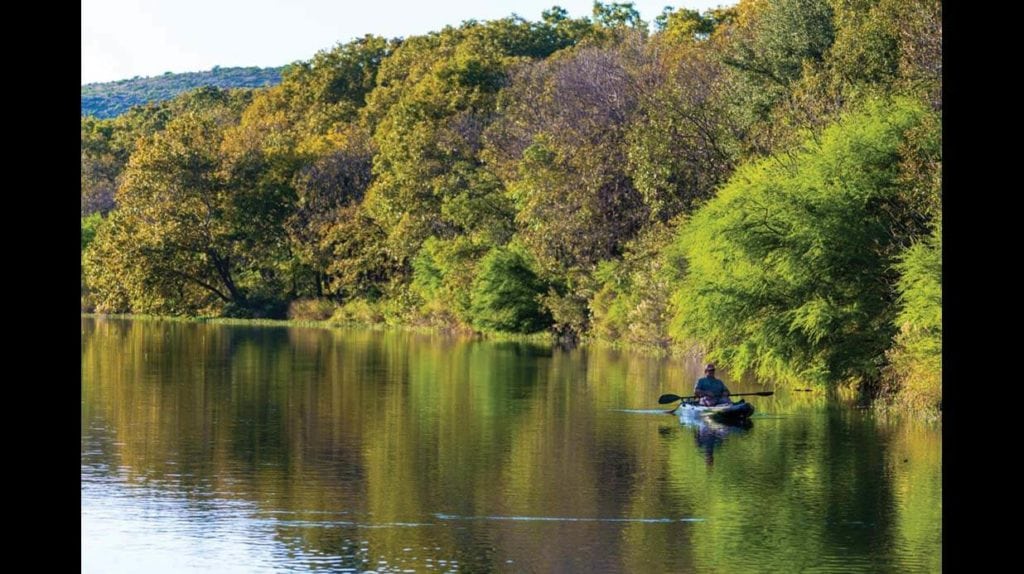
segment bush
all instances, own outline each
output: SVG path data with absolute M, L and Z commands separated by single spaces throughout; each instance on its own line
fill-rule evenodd
M 354 299 L 335 309 L 329 320 L 331 323 L 340 324 L 356 323 L 358 324 L 369 325 L 382 324 L 385 320 L 384 313 L 379 309 L 379 305 L 375 304 L 363 299 Z
M 542 306 L 540 300 L 546 287 L 533 270 L 524 256 L 518 252 L 504 248 L 495 248 L 482 259 L 471 289 L 471 322 L 477 329 L 518 333 L 531 333 L 539 331 L 551 325 L 552 318 Z
M 459 237 L 449 240 L 443 240 L 431 237 L 425 242 L 413 261 L 413 274 L 412 291 L 426 304 L 419 311 L 419 315 L 436 316 L 440 312 L 444 315 L 449 315 L 465 323 L 471 313 L 471 290 L 478 262 L 488 251 L 488 247 L 477 243 L 468 237 Z
M 590 302 L 591 319 L 593 334 L 599 339 L 614 343 L 627 343 L 664 348 L 671 342 L 667 334 L 668 322 L 668 302 L 671 270 L 666 268 L 666 258 L 661 252 L 671 240 L 670 227 L 657 224 L 627 244 L 623 258 L 601 262 L 595 274 L 595 279 L 600 282 L 601 287 Z
M 81 218 L 81 250 L 83 253 L 95 237 L 98 229 L 104 221 L 99 213 L 94 213 L 86 217 Z
M 288 312 L 288 318 L 292 320 L 319 321 L 324 321 L 332 317 L 335 310 L 336 306 L 331 300 L 327 299 L 310 298 L 308 299 L 299 299 L 294 301 L 289 305 Z

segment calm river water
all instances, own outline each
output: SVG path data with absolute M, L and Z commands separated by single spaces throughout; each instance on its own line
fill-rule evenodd
M 81 516 L 83 572 L 140 572 L 937 572 L 941 570 L 941 426 L 893 420 L 802 393 L 781 390 L 772 397 L 750 397 L 756 409 L 751 429 L 687 424 L 656 409 L 660 393 L 690 394 L 700 363 L 597 349 L 565 351 L 518 343 L 480 342 L 400 332 L 235 326 L 82 318 Z M 720 373 L 734 392 L 765 390 L 735 381 Z

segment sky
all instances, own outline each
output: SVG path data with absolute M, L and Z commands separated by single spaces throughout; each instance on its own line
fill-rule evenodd
M 541 12 L 557 4 L 567 10 L 571 17 L 591 16 L 593 0 L 82 0 L 81 40 L 82 84 L 159 75 L 168 71 L 178 73 L 208 70 L 218 65 L 224 67 L 247 66 L 274 67 L 312 58 L 315 53 L 369 33 L 390 38 L 420 35 L 468 20 L 492 20 L 516 14 L 530 21 L 540 21 Z M 652 22 L 666 5 L 702 10 L 721 5 L 736 4 L 735 0 L 632 0 L 644 21 Z

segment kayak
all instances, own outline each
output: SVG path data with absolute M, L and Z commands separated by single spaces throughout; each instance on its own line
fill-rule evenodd
M 724 423 L 736 423 L 745 421 L 754 413 L 754 407 L 742 399 L 737 402 L 709 407 L 684 401 L 672 412 L 680 417 L 697 418 L 705 418 Z

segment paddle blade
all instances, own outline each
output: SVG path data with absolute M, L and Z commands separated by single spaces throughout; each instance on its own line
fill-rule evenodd
M 770 396 L 774 394 L 774 391 L 763 391 L 765 392 L 760 392 L 752 393 L 753 395 L 760 396 Z
M 658 402 L 660 404 L 666 404 L 674 402 L 682 399 L 682 397 L 672 394 L 664 394 L 659 397 Z

